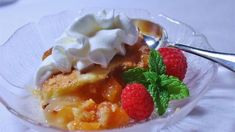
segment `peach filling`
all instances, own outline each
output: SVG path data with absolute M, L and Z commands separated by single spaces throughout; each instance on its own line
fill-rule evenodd
M 120 97 L 122 86 L 112 77 L 104 80 L 96 83 L 86 85 L 73 92 L 68 95 L 61 96 L 51 100 L 45 104 L 44 109 L 45 115 L 49 124 L 59 127 L 71 130 L 79 130 L 77 129 L 86 130 L 92 130 L 103 129 L 116 128 L 125 125 L 129 122 L 129 118 L 125 111 L 121 108 L 120 103 Z

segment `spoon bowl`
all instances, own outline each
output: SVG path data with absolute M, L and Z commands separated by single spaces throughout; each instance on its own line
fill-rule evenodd
M 160 25 L 156 23 L 151 22 L 151 21 L 140 19 L 134 19 L 134 23 L 138 29 L 140 33 L 140 37 L 143 38 L 146 43 L 150 48 L 154 49 L 158 49 L 158 48 L 166 46 L 167 34 L 164 28 Z

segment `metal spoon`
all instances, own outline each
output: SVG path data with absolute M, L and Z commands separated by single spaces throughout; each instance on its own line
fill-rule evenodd
M 156 49 L 160 47 L 162 47 L 165 45 L 163 44 L 167 42 L 167 36 L 165 30 L 158 24 L 145 20 L 138 19 L 134 19 L 134 22 L 137 27 L 138 27 L 143 38 L 147 45 L 151 48 Z M 173 43 L 173 44 L 169 46 L 172 47 L 180 49 L 186 52 L 194 54 L 202 57 L 217 63 L 234 72 L 235 72 L 235 54 L 229 53 L 225 53 L 213 51 L 206 50 L 193 47 L 184 45 L 183 44 Z

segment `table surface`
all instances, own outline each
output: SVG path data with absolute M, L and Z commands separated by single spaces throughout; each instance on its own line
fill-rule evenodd
M 190 25 L 200 32 L 206 35 L 213 48 L 218 51 L 234 53 L 235 49 L 235 0 L 229 0 L 218 1 L 210 0 L 176 0 L 172 1 L 148 0 L 143 1 L 131 0 L 107 0 L 87 1 L 89 0 L 59 0 L 61 1 L 53 0 L 19 0 L 14 3 L 0 7 L 0 44 L 3 44 L 16 29 L 29 22 L 36 22 L 43 16 L 60 12 L 66 10 L 77 10 L 86 7 L 122 8 L 146 9 L 151 12 L 164 14 L 182 21 Z M 165 130 L 166 131 L 216 131 L 233 132 L 235 128 L 235 74 L 225 69 L 220 67 L 217 75 L 214 81 L 209 84 L 210 90 L 199 102 L 193 111 L 184 119 L 177 124 Z M 22 125 L 10 114 L 6 110 L 0 103 L 0 132 L 18 132 L 33 131 Z

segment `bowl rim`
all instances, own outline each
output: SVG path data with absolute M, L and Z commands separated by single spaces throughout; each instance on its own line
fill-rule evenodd
M 57 131 L 70 132 L 75 132 L 84 131 L 82 130 L 67 130 L 50 125 L 46 123 L 41 123 L 29 118 L 30 117 L 25 116 L 13 108 L 0 96 L 0 103 L 13 115 L 19 119 L 26 122 L 36 126 L 45 128 L 52 129 Z M 124 9 L 125 11 L 132 10 L 140 10 L 145 12 L 148 13 L 150 21 L 152 21 L 150 20 L 156 16 L 161 17 L 162 17 L 168 21 L 175 24 L 180 25 L 182 25 L 186 27 L 191 31 L 193 36 L 196 36 L 203 37 L 208 47 L 212 50 L 214 50 L 210 44 L 209 43 L 207 39 L 204 35 L 200 33 L 195 31 L 191 26 L 181 21 L 177 20 L 162 13 L 152 13 L 149 11 L 145 9 L 141 9 L 133 8 L 135 9 L 123 8 L 114 8 L 111 10 L 116 10 L 121 11 Z M 91 9 L 89 8 L 84 8 L 80 9 L 76 10 L 78 11 L 71 10 L 67 10 L 61 11 L 57 13 L 43 16 L 38 21 L 34 22 L 30 22 L 16 29 L 12 35 L 2 44 L 1 43 L 0 48 L 6 45 L 8 41 L 10 41 L 15 35 L 17 33 L 22 29 L 27 26 L 31 24 L 38 24 L 39 21 L 47 17 L 51 17 L 70 12 L 77 12 L 89 9 Z M 210 79 L 203 90 L 200 93 L 206 92 L 206 87 L 208 87 L 209 83 L 214 79 L 215 75 L 217 72 L 218 68 L 217 64 L 213 63 L 212 64 L 212 69 L 213 74 L 212 74 Z M 132 125 L 130 126 L 129 126 L 121 128 L 117 128 L 101 130 L 88 130 L 91 131 L 98 132 L 102 131 L 107 132 L 118 130 L 122 130 L 126 129 L 131 128 L 137 125 Z M 168 121 L 169 119 L 169 117 L 165 118 L 162 118 L 152 119 L 147 122 L 141 122 L 137 124 L 139 125 L 137 126 L 143 125 L 150 122 L 155 121 L 156 122 Z M 6 82 L 13 86 L 17 88 L 22 89 L 21 87 L 15 85 L 8 80 L 9 79 L 4 78 L 4 76 L 0 75 Z M 106 10 L 110 10 L 112 8 L 104 8 L 96 7 L 98 8 L 90 8 L 92 9 Z M 208 71 L 204 72 L 207 73 Z M 161 127 L 164 128 L 164 127 L 165 126 Z M 173 116 L 175 113 L 172 115 Z

